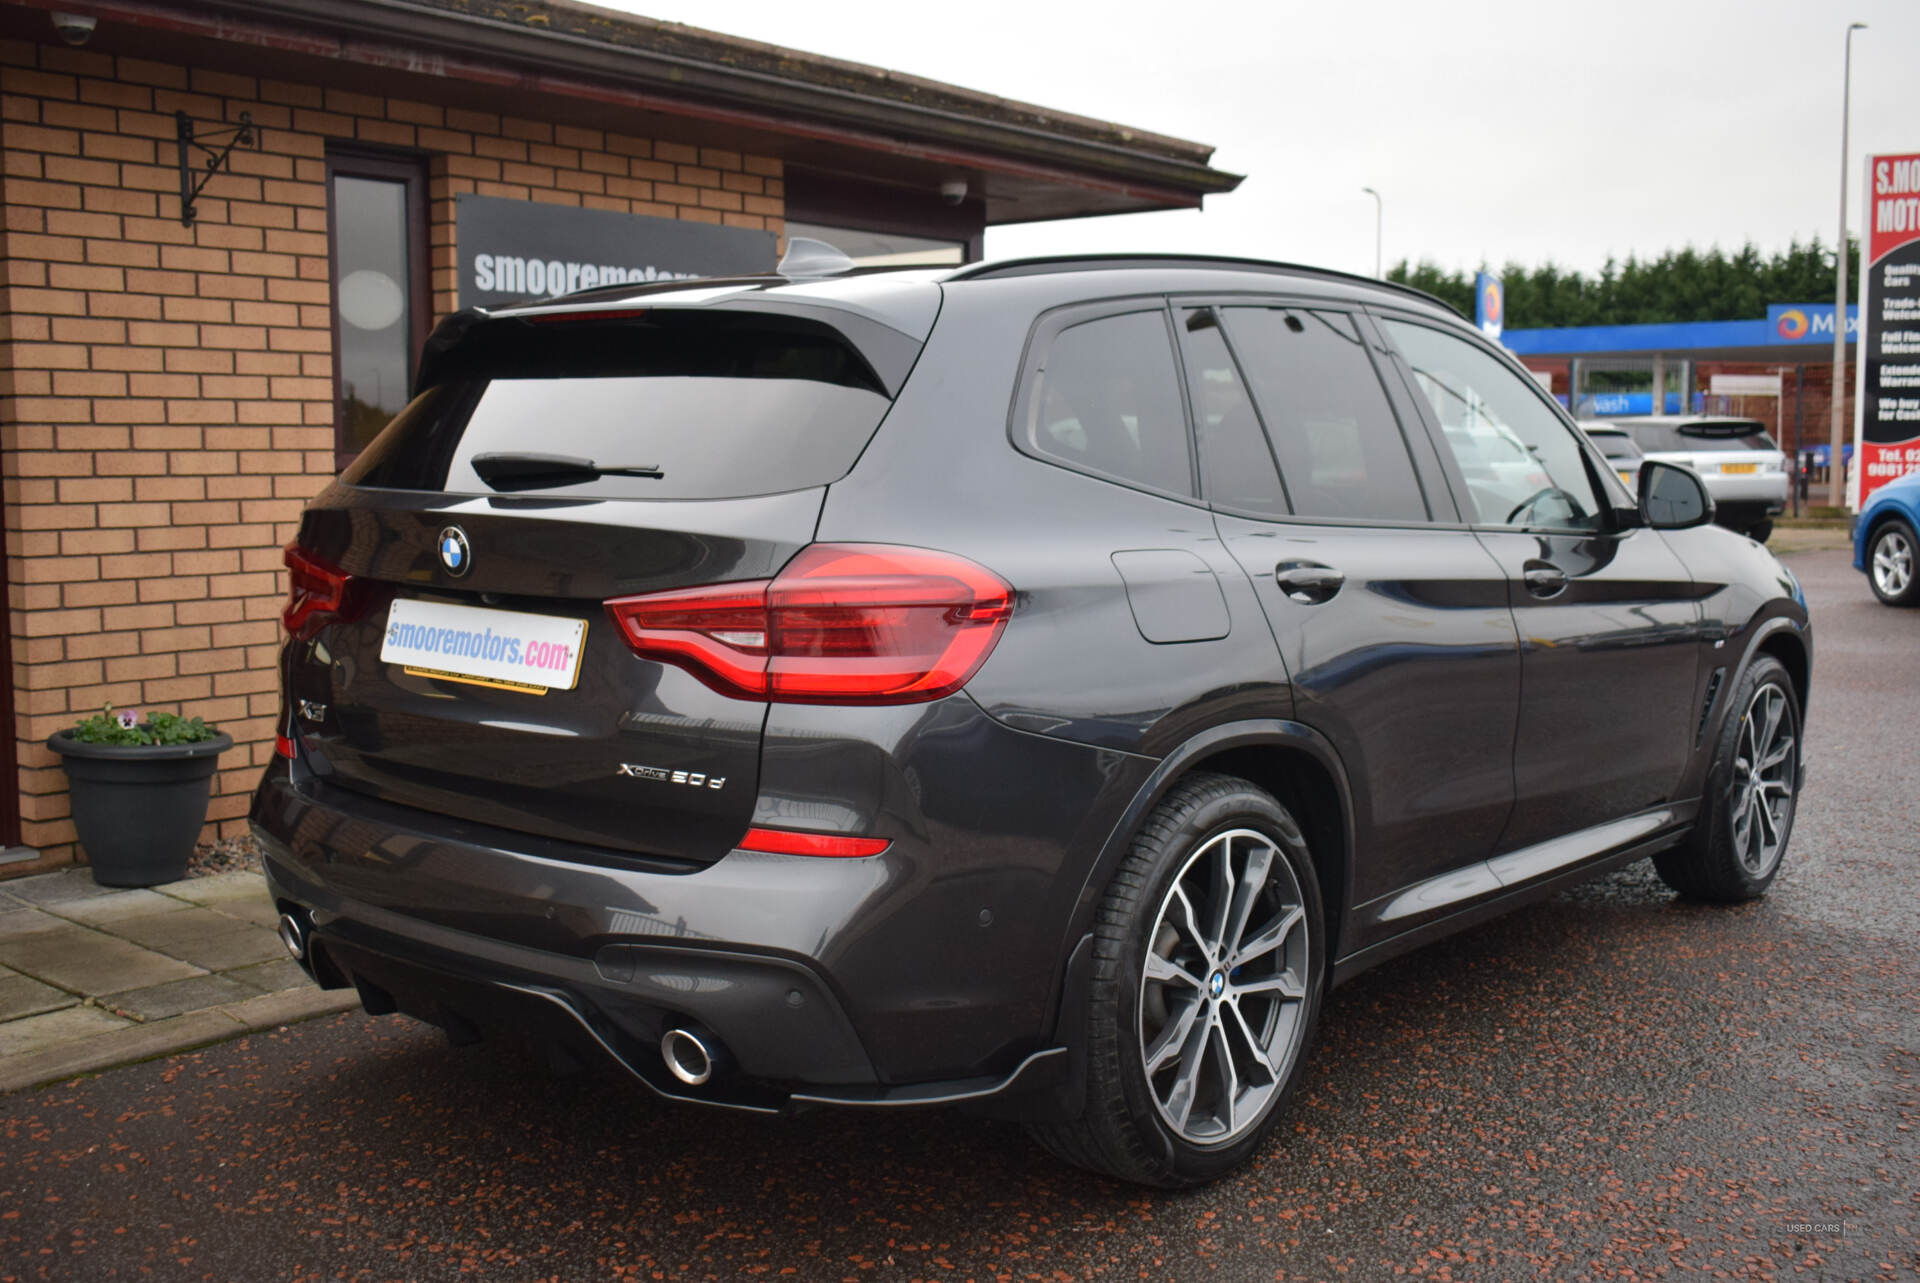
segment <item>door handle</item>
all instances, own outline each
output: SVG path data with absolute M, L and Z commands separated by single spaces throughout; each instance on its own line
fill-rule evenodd
M 1522 577 L 1528 592 L 1538 598 L 1552 598 L 1565 589 L 1569 581 L 1567 573 L 1559 567 L 1543 561 L 1531 561 L 1524 567 Z
M 1332 598 L 1344 584 L 1345 577 L 1343 572 L 1335 568 L 1312 562 L 1283 562 L 1275 567 L 1275 582 L 1289 598 L 1302 604 L 1320 604 Z

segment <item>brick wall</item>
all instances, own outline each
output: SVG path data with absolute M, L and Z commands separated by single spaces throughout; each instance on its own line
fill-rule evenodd
M 302 506 L 332 476 L 334 436 L 324 153 L 330 140 L 407 149 L 429 157 L 433 310 L 443 315 L 455 301 L 454 197 L 469 192 L 783 232 L 783 184 L 778 160 L 438 105 L 108 56 L 56 45 L 0 42 L 0 191 L 5 217 L 0 248 L 0 432 L 23 840 L 44 855 L 6 873 L 33 873 L 77 858 L 63 775 L 44 738 L 105 704 L 200 714 L 235 736 L 216 779 L 207 837 L 237 835 L 275 729 L 282 554 Z M 238 150 L 199 200 L 195 227 L 179 223 L 174 111 L 211 123 L 250 113 L 262 136 L 259 150 Z

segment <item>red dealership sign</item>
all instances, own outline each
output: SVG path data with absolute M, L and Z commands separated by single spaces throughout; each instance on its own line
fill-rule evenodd
M 1878 486 L 1920 469 L 1920 154 L 1867 157 L 1866 235 L 1863 240 L 1857 357 L 1856 437 L 1857 483 L 1855 505 L 1863 504 Z

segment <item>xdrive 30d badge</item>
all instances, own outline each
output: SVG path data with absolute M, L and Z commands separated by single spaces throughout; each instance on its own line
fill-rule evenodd
M 1253 1156 L 1287 1109 L 1330 987 L 1389 957 L 1642 857 L 1684 895 L 1728 902 L 1762 895 L 1782 867 L 1799 787 L 1812 638 L 1798 584 L 1764 548 L 1713 524 L 1712 498 L 1692 470 L 1649 458 L 1633 491 L 1518 364 L 1431 298 L 1383 283 L 1273 263 L 1157 257 L 1033 260 L 945 269 L 612 288 L 446 319 L 425 348 L 416 398 L 305 514 L 290 548 L 282 736 L 251 809 L 286 939 L 316 980 L 468 1036 L 501 1029 L 604 1053 L 659 1096 L 753 1111 L 956 1104 L 1023 1120 L 1056 1155 L 1127 1180 L 1172 1187 L 1215 1179 Z

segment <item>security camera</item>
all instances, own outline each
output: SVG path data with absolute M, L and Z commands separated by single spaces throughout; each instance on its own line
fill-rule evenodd
M 81 46 L 87 42 L 96 28 L 97 20 L 94 16 L 62 12 L 54 12 L 51 18 L 56 33 L 63 42 L 71 46 Z
M 964 202 L 969 190 L 967 181 L 963 179 L 952 179 L 941 182 L 939 190 L 944 202 L 951 205 L 958 205 Z

